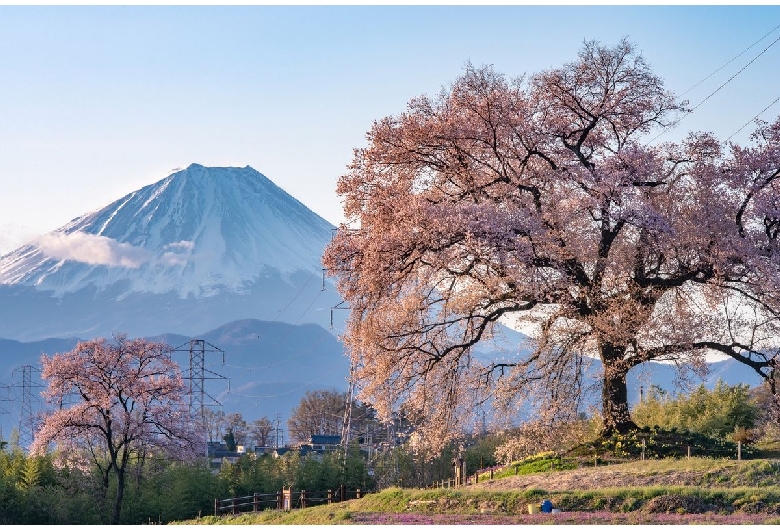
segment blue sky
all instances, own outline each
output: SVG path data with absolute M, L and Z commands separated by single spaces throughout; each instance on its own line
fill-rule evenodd
M 0 6 L 0 132 L 0 254 L 168 174 L 193 162 L 211 166 L 252 166 L 334 224 L 342 220 L 335 184 L 375 119 L 402 112 L 410 98 L 423 94 L 433 95 L 460 75 L 467 60 L 478 66 L 489 63 L 509 77 L 535 73 L 574 60 L 584 40 L 594 39 L 612 45 L 625 36 L 635 43 L 654 70 L 678 94 L 686 92 L 773 29 L 773 33 L 686 95 L 696 106 L 780 36 L 780 6 L 464 6 L 304 6 L 259 6 L 228 7 L 182 6 L 77 7 L 57 6 L 22 7 Z M 726 139 L 780 95 L 780 42 L 776 43 L 663 139 L 674 140 L 691 130 L 709 130 Z M 780 101 L 761 116 L 769 121 L 780 115 Z M 733 138 L 745 144 L 751 125 Z

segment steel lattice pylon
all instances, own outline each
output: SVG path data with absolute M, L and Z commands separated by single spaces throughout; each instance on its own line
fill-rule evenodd
M 189 410 L 192 417 L 204 420 L 206 407 L 210 405 L 222 406 L 219 402 L 205 391 L 205 380 L 212 379 L 229 380 L 225 377 L 210 370 L 205 367 L 206 362 L 205 358 L 207 352 L 218 352 L 222 354 L 224 363 L 224 351 L 202 339 L 193 339 L 173 350 L 182 352 L 189 352 L 189 369 L 183 379 L 188 381 L 188 388 Z
M 39 368 L 29 365 L 25 365 L 14 370 L 14 374 L 21 370 L 22 374 L 22 380 L 21 384 L 13 384 L 12 387 L 22 387 L 21 408 L 19 423 L 19 442 L 21 447 L 28 448 L 32 443 L 34 437 L 35 425 L 35 418 L 32 411 L 32 387 L 43 388 L 42 384 L 33 384 L 32 379 L 32 371 L 40 372 Z

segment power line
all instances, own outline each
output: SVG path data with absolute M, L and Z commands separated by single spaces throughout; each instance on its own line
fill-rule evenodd
M 747 126 L 751 123 L 758 119 L 758 117 L 780 100 L 780 95 L 778 97 L 758 113 L 749 120 L 741 127 L 727 138 L 726 141 L 727 142 L 733 137 L 743 130 Z
M 767 51 L 775 44 L 780 41 L 780 37 L 778 37 L 750 61 L 738 71 L 723 83 L 703 100 L 688 112 L 688 114 L 692 113 L 696 110 L 735 78 Z M 682 121 L 685 116 L 678 121 Z
M 286 306 L 279 310 L 276 316 L 272 322 L 277 322 L 279 318 L 292 304 L 303 292 L 312 280 L 314 276 L 310 275 L 306 282 L 304 284 L 299 290 L 297 294 L 290 300 Z M 302 314 L 298 321 L 304 316 Z
M 269 398 L 273 398 L 291 394 L 292 393 L 307 387 L 320 383 L 322 378 L 321 375 L 317 379 L 306 382 L 302 382 L 295 388 L 274 394 L 260 395 L 243 394 L 230 389 L 226 393 L 235 396 L 254 399 Z M 266 384 L 271 384 L 288 383 L 291 381 L 285 380 L 268 381 Z M 331 368 L 324 373 L 328 374 L 333 374 L 334 371 L 331 363 Z M 297 383 L 294 380 L 293 383 Z
M 320 381 L 309 381 L 298 386 L 290 390 L 276 394 L 264 395 L 250 395 L 238 393 L 231 390 L 226 392 L 227 394 L 239 397 L 247 398 L 252 399 L 264 399 L 280 397 L 291 394 L 298 391 L 302 389 L 314 385 Z M 274 381 L 273 383 L 278 383 L 281 381 Z
M 768 32 L 763 36 L 724 64 L 706 77 L 700 81 L 684 92 L 679 95 L 681 97 L 690 92 L 708 80 L 727 66 L 743 55 L 749 50 L 762 41 L 767 37 L 778 29 L 780 25 L 778 25 Z
M 696 105 L 685 113 L 682 117 L 663 130 L 656 136 L 647 143 L 652 143 L 671 130 L 675 129 L 685 118 L 694 112 L 721 90 L 739 75 L 752 64 L 775 44 L 780 41 L 780 37 L 778 37 L 767 46 L 739 70 L 724 82 Z M 777 27 L 770 32 L 770 33 L 774 32 Z M 759 40 L 759 41 L 764 39 L 766 35 Z
M 241 366 L 228 363 L 223 363 L 223 366 L 233 368 L 249 371 L 272 368 L 273 367 L 282 365 L 294 361 L 294 358 L 289 358 L 289 357 L 280 361 L 272 363 L 267 363 L 257 366 Z M 316 347 L 325 340 L 326 336 L 323 336 L 309 347 L 310 348 L 299 353 L 313 353 Z M 273 345 L 274 346 L 278 345 L 281 339 Z

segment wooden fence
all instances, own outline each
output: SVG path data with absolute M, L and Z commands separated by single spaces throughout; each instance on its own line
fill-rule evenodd
M 358 499 L 369 492 L 363 492 L 359 489 L 347 491 L 344 485 L 335 490 L 317 491 L 293 491 L 288 488 L 272 494 L 262 494 L 256 493 L 252 495 L 219 500 L 215 498 L 214 505 L 214 515 L 237 514 L 250 511 L 257 512 L 266 509 L 287 510 L 310 507 L 318 505 L 336 503 L 351 499 Z
M 429 489 L 452 488 L 456 488 L 463 485 L 479 484 L 480 475 L 486 475 L 491 481 L 494 477 L 494 471 L 497 470 L 504 469 L 500 466 L 496 466 L 492 468 L 488 468 L 476 471 L 474 474 L 466 476 L 465 477 L 463 482 L 459 482 L 458 480 L 453 478 L 436 481 L 428 486 L 426 487 Z M 484 476 L 481 480 L 487 480 Z

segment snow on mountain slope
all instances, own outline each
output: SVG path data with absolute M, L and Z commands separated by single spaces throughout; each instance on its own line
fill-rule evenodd
M 264 276 L 287 276 L 299 270 L 321 275 L 320 256 L 331 235 L 332 226 L 251 167 L 239 168 L 209 168 L 195 164 L 130 194 L 97 211 L 79 217 L 62 227 L 0 258 L 0 284 L 29 286 L 61 296 L 89 287 L 102 291 L 110 287 L 118 299 L 135 292 L 175 293 L 180 297 L 208 297 L 224 291 L 244 293 L 250 283 Z M 123 285 L 121 294 L 116 295 L 116 285 Z

